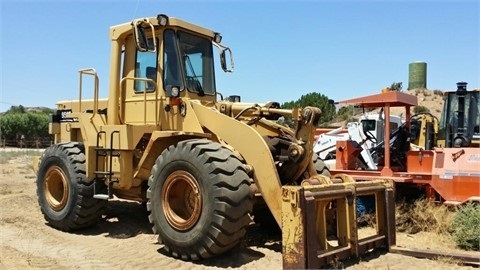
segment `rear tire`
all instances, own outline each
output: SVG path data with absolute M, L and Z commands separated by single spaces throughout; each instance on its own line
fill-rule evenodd
M 159 242 L 164 244 L 165 251 L 171 256 L 185 260 L 196 260 L 216 256 L 236 246 L 245 236 L 246 228 L 251 221 L 249 214 L 252 210 L 253 197 L 249 189 L 250 182 L 244 166 L 232 152 L 218 143 L 202 139 L 195 139 L 180 142 L 163 151 L 156 161 L 149 182 L 147 210 L 151 211 L 149 218 L 153 226 L 154 232 L 159 234 Z
M 83 144 L 76 142 L 60 144 L 53 145 L 46 149 L 41 158 L 37 175 L 37 191 L 38 201 L 42 213 L 49 225 L 63 231 L 70 231 L 85 228 L 96 224 L 105 210 L 107 205 L 107 200 L 98 200 L 93 198 L 93 181 L 88 182 L 86 178 L 86 163 Z

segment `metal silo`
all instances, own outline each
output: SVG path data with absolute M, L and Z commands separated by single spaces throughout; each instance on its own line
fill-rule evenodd
M 409 77 L 408 90 L 418 88 L 427 88 L 427 63 L 418 61 L 409 64 Z

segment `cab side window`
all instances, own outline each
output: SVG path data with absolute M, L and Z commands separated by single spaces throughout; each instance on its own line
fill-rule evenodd
M 157 80 L 157 68 L 158 50 L 155 52 L 144 51 L 136 50 L 136 65 L 134 74 L 135 78 L 146 78 L 151 79 L 156 82 Z M 155 86 L 151 83 L 146 82 L 138 80 L 136 80 L 134 84 L 134 89 L 135 93 L 143 93 L 144 91 L 151 92 L 155 91 Z M 149 45 L 153 44 L 152 39 L 149 39 Z
M 171 96 L 171 90 L 173 86 L 175 86 L 182 90 L 184 89 L 183 79 L 181 69 L 181 65 L 179 61 L 179 54 L 177 45 L 176 40 L 175 32 L 171 29 L 167 29 L 164 33 L 164 39 L 163 44 L 164 48 L 163 61 L 163 82 L 164 88 L 166 92 L 166 96 Z

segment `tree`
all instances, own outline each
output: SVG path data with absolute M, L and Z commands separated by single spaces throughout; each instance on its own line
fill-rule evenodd
M 25 108 L 21 105 L 17 106 L 12 106 L 12 108 L 0 116 L 0 121 L 1 135 L 2 139 L 11 140 L 16 140 L 22 137 L 28 140 L 41 138 L 45 138 L 49 136 L 48 131 L 49 115 L 52 110 L 44 110 L 41 112 L 26 112 Z
M 9 110 L 5 113 L 25 113 L 25 109 L 24 106 L 20 105 L 18 106 L 11 106 Z
M 319 123 L 322 124 L 326 123 L 332 120 L 335 116 L 335 106 L 330 101 L 327 96 L 316 92 L 312 92 L 301 96 L 299 100 L 294 101 L 286 102 L 281 105 L 282 108 L 287 109 L 291 109 L 295 107 L 299 108 L 303 108 L 309 106 L 320 108 L 321 112 Z
M 402 82 L 393 82 L 390 87 L 387 88 L 391 91 L 401 91 L 402 89 Z
M 349 120 L 354 116 L 354 106 L 352 105 L 347 105 L 349 106 L 344 106 L 339 109 L 336 116 L 337 119 L 342 120 L 344 121 Z

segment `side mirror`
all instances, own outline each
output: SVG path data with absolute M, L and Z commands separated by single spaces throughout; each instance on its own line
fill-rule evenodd
M 144 28 L 138 25 L 136 27 L 135 25 L 136 31 L 135 30 L 136 36 L 135 34 L 136 41 L 136 45 L 138 50 L 141 51 L 147 51 L 148 49 L 148 41 L 146 37 L 145 30 Z
M 234 70 L 234 64 L 232 52 L 231 52 L 230 48 L 227 47 L 222 45 L 215 42 L 212 42 L 214 46 L 216 46 L 220 51 L 220 61 L 222 69 L 225 72 L 233 72 Z M 228 67 L 227 60 L 227 53 L 225 52 L 228 52 L 230 59 L 230 67 Z
M 224 72 L 233 72 L 234 68 L 233 57 L 230 48 L 226 47 L 221 50 L 220 55 L 221 66 Z M 227 62 L 226 57 L 226 52 L 228 51 L 230 59 L 230 66 L 229 68 Z
M 140 19 L 132 22 L 134 33 L 135 41 L 137 49 L 138 50 L 144 52 L 156 52 L 157 45 L 156 42 L 154 27 L 147 19 Z M 153 38 L 149 39 L 147 36 L 145 28 L 144 29 L 144 24 L 147 24 L 151 29 Z

